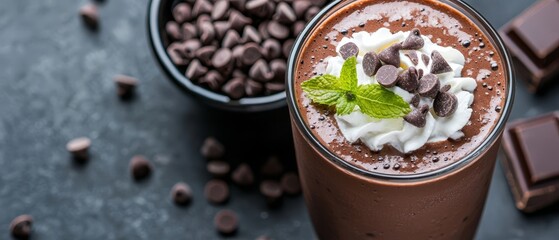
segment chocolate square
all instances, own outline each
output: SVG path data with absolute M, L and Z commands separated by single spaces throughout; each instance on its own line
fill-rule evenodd
M 559 76 L 559 1 L 555 0 L 541 0 L 512 20 L 500 29 L 500 34 L 513 56 L 518 69 L 517 73 L 527 74 L 530 80 L 530 90 L 535 91 L 541 90 L 544 86 L 550 83 L 555 77 Z
M 556 112 L 531 119 L 520 120 L 508 124 L 503 135 L 503 140 L 502 144 L 506 157 L 502 161 L 505 169 L 507 178 L 515 199 L 517 208 L 525 212 L 532 212 L 540 209 L 559 201 L 559 112 Z

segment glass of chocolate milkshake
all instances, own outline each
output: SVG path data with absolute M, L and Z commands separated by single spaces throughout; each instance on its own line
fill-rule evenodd
M 305 198 L 314 227 L 319 239 L 473 239 L 484 205 L 492 174 L 503 128 L 510 112 L 514 93 L 513 71 L 508 54 L 496 32 L 475 10 L 459 0 L 411 0 L 407 1 L 385 0 L 345 0 L 333 2 L 311 21 L 296 42 L 291 54 L 287 76 L 287 93 L 291 116 L 297 161 Z

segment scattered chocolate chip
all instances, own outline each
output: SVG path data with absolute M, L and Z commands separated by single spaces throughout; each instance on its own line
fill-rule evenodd
M 371 76 L 375 75 L 377 71 L 382 65 L 382 64 L 377 54 L 373 51 L 366 53 L 363 58 L 363 62 L 362 63 L 364 71 L 367 76 Z
M 189 59 L 185 57 L 182 53 L 182 45 L 176 42 L 171 44 L 170 44 L 167 50 L 169 57 L 174 64 L 178 66 L 184 66 L 188 65 L 189 61 Z
M 457 107 L 458 100 L 456 96 L 453 94 L 446 91 L 440 91 L 437 95 L 433 103 L 433 108 L 435 112 L 436 115 L 440 117 L 446 117 L 451 115 L 456 111 Z
M 196 50 L 195 55 L 196 58 L 203 64 L 207 66 L 212 66 L 212 62 L 211 61 L 213 56 L 217 49 L 215 46 L 214 46 L 208 45 L 210 46 L 205 46 Z
M 207 159 L 218 159 L 223 157 L 225 153 L 225 148 L 216 138 L 212 137 L 207 137 L 204 141 L 201 147 L 200 151 L 203 157 Z
M 270 15 L 273 10 L 270 7 L 268 0 L 249 0 L 245 5 L 246 10 L 252 15 L 262 18 L 266 18 Z
M 225 35 L 222 41 L 222 45 L 220 45 L 224 48 L 231 48 L 237 45 L 241 42 L 241 38 L 237 32 L 238 31 L 232 30 L 228 30 L 225 34 Z
M 304 29 L 306 25 L 306 22 L 302 21 L 298 21 L 293 24 L 293 34 L 295 37 L 299 35 Z
M 251 186 L 254 182 L 254 176 L 252 171 L 249 165 L 245 163 L 244 163 L 240 165 L 233 171 L 232 176 L 232 180 L 238 185 L 242 187 L 246 187 Z
M 417 65 L 419 60 L 416 52 L 415 51 L 411 51 L 411 52 L 405 54 L 412 62 L 415 65 Z
M 182 39 L 182 35 L 181 28 L 178 23 L 177 23 L 173 21 L 170 21 L 166 23 L 165 30 L 168 36 L 169 36 L 173 39 L 171 40 L 178 40 Z
M 416 50 L 421 49 L 424 45 L 424 39 L 421 37 L 420 30 L 416 28 L 414 28 L 414 29 L 410 31 L 410 33 L 407 38 L 406 38 L 402 44 L 401 48 L 405 50 Z
M 400 63 L 399 50 L 401 49 L 401 45 L 400 43 L 396 43 L 385 49 L 378 54 L 380 60 L 386 64 L 391 65 L 396 67 L 400 67 Z
M 213 177 L 218 178 L 226 178 L 228 175 L 230 171 L 230 166 L 227 162 L 218 160 L 213 160 L 208 162 L 206 168 L 207 170 Z
M 175 184 L 172 188 L 171 193 L 171 197 L 174 203 L 178 205 L 186 205 L 191 202 L 192 198 L 192 191 L 189 185 L 185 183 L 181 182 Z
M 218 21 L 213 23 L 216 35 L 216 37 L 218 40 L 222 40 L 225 36 L 226 32 L 229 31 L 230 27 L 230 24 L 226 21 Z
M 244 27 L 245 26 L 249 24 L 252 24 L 252 19 L 245 16 L 239 12 L 235 10 L 231 10 L 229 18 L 229 22 L 231 29 L 238 30 L 236 31 L 241 31 Z
M 10 232 L 12 236 L 16 239 L 21 240 L 26 240 L 30 238 L 31 236 L 32 231 L 33 219 L 30 215 L 20 215 L 13 219 L 10 224 Z
M 419 81 L 418 73 L 415 67 L 409 67 L 409 68 L 405 70 L 401 73 L 398 75 L 397 86 L 409 92 L 412 92 L 416 90 L 420 84 Z
M 205 76 L 201 77 L 201 78 L 198 82 L 200 85 L 208 88 L 212 90 L 216 91 L 220 90 L 221 86 L 222 86 L 226 79 L 216 70 L 210 70 Z
M 228 0 L 220 0 L 216 2 L 215 3 L 211 12 L 211 16 L 212 20 L 216 21 L 219 20 L 223 20 L 227 15 L 229 8 L 230 8 Z
M 267 94 L 271 94 L 284 91 L 285 89 L 285 84 L 283 83 L 272 82 L 269 82 L 265 83 L 265 93 Z
M 422 60 L 425 66 L 427 66 L 429 64 L 430 60 L 429 56 L 423 53 L 422 54 Z
M 178 3 L 174 8 L 172 12 L 172 14 L 176 22 L 180 24 L 181 23 L 183 23 L 192 19 L 192 10 L 190 6 L 186 3 Z
M 423 77 L 424 73 L 423 68 L 422 70 L 421 68 L 417 70 L 418 75 L 418 79 L 421 79 Z
M 215 215 L 214 220 L 214 225 L 218 232 L 225 235 L 230 235 L 235 233 L 238 227 L 239 223 L 238 217 L 237 217 L 236 213 L 230 210 L 221 210 Z
M 316 6 L 313 6 L 306 11 L 305 16 L 305 20 L 308 22 L 317 14 L 320 12 L 320 8 Z M 347 30 L 346 31 L 347 33 Z
M 417 108 L 420 102 L 420 98 L 419 94 L 414 94 L 414 95 L 410 101 L 410 104 L 415 107 Z
M 261 59 L 252 65 L 252 66 L 249 71 L 249 77 L 254 80 L 262 82 L 266 82 L 271 80 L 273 78 L 273 74 L 265 60 Z
M 305 16 L 306 11 L 312 6 L 312 3 L 309 1 L 292 1 L 292 4 L 295 15 L 300 19 L 304 18 Z
M 86 160 L 88 159 L 89 155 L 89 149 L 91 145 L 91 141 L 89 138 L 85 137 L 79 137 L 81 138 L 77 138 L 73 139 L 67 143 L 66 147 L 67 151 L 71 153 L 74 159 L 81 161 Z
M 283 190 L 286 194 L 292 195 L 296 195 L 301 193 L 301 187 L 299 178 L 297 174 L 292 172 L 290 172 L 283 175 L 280 182 Z
M 249 66 L 254 64 L 259 60 L 262 58 L 262 53 L 258 44 L 254 43 L 248 43 L 244 45 L 243 46 L 241 53 L 240 59 L 236 59 L 238 60 L 245 66 Z
M 233 56 L 231 50 L 228 48 L 221 48 L 217 50 L 213 56 L 211 61 L 214 68 L 215 67 L 218 71 L 223 72 L 227 72 L 231 70 L 233 66 L 234 62 L 233 61 Z
M 340 47 L 340 51 L 339 49 L 340 54 L 344 60 L 349 58 L 353 56 L 356 57 L 358 56 L 359 50 L 358 46 L 354 43 L 353 42 L 349 42 Z
M 276 21 L 270 21 L 267 26 L 268 33 L 273 37 L 279 40 L 281 40 L 286 39 L 289 35 L 290 33 L 289 28 Z
M 281 83 L 285 82 L 285 76 L 287 68 L 287 64 L 286 64 L 285 60 L 281 59 L 275 59 L 270 62 L 270 68 L 273 74 L 273 80 Z
M 263 54 L 265 58 L 270 59 L 268 60 L 279 58 L 282 54 L 282 48 L 280 42 L 274 39 L 267 39 L 263 42 L 262 47 L 262 54 Z
M 130 76 L 122 75 L 116 75 L 113 79 L 116 85 L 117 89 L 117 95 L 122 98 L 124 99 L 132 97 L 135 91 L 135 89 L 138 83 L 137 79 Z
M 283 191 L 280 184 L 278 182 L 271 180 L 264 180 L 260 185 L 260 190 L 261 194 L 265 196 L 269 207 L 275 207 L 280 204 L 282 199 Z
M 290 40 L 286 40 L 282 46 L 282 50 L 285 58 L 289 58 L 291 50 L 292 50 L 294 44 L 294 40 L 292 39 L 288 39 Z
M 269 22 L 267 21 L 262 21 L 258 26 L 258 30 L 261 36 L 265 39 L 270 39 L 271 37 L 268 31 L 267 27 Z
M 451 87 L 451 85 L 447 84 L 443 86 L 442 86 L 440 90 L 440 91 L 445 92 L 449 91 Z
M 290 24 L 294 23 L 297 19 L 297 17 L 295 13 L 291 7 L 285 2 L 279 2 L 276 8 L 275 14 L 273 15 L 273 19 L 276 20 L 281 23 L 286 24 Z
M 182 39 L 185 40 L 193 39 L 197 37 L 198 37 L 198 31 L 196 27 L 193 24 L 189 23 L 183 23 L 181 27 L 182 31 Z M 196 42 L 198 42 L 197 39 Z
M 249 25 L 246 25 L 243 31 L 243 36 L 242 38 L 244 42 L 249 42 L 260 43 L 262 40 L 262 38 L 259 33 L 253 26 Z
M 434 50 L 431 55 L 431 58 L 433 61 L 430 72 L 434 74 L 439 74 L 448 72 L 452 72 L 453 70 L 444 58 L 438 51 Z
M 426 123 L 426 115 L 429 110 L 429 107 L 426 103 L 419 108 L 414 109 L 404 117 L 404 120 L 409 123 L 418 128 L 422 128 L 425 127 Z
M 185 76 L 189 79 L 193 81 L 196 81 L 202 76 L 208 72 L 208 69 L 201 64 L 198 59 L 194 59 L 189 65 L 185 73 Z
M 201 49 L 202 44 L 199 40 L 193 39 L 185 41 L 181 44 L 179 50 L 180 52 L 185 58 L 190 59 L 194 58 L 195 57 L 195 53 L 200 47 Z
M 233 78 L 224 85 L 222 89 L 223 92 L 232 99 L 235 100 L 242 98 L 245 94 L 245 88 L 244 79 L 240 78 Z
M 233 0 L 235 1 L 230 1 L 230 5 L 234 7 L 235 8 L 240 11 L 244 11 L 245 9 L 246 0 Z
M 80 8 L 79 13 L 87 27 L 93 30 L 97 30 L 99 23 L 99 16 L 98 9 L 96 5 L 92 3 L 90 3 L 85 5 Z
M 420 96 L 425 97 L 435 98 L 440 88 L 440 82 L 438 77 L 434 74 L 426 74 L 420 79 L 419 84 L 417 91 Z
M 213 7 L 213 6 L 210 1 L 206 0 L 196 0 L 192 8 L 192 15 L 196 17 L 197 16 L 199 17 L 200 15 L 205 14 L 211 14 Z
M 130 161 L 129 165 L 131 174 L 136 181 L 142 180 L 148 177 L 151 173 L 153 169 L 153 167 L 149 161 L 143 156 L 139 155 L 133 157 Z
M 278 178 L 283 174 L 284 168 L 282 163 L 278 157 L 276 156 L 270 156 L 262 166 L 260 170 L 261 175 L 266 178 Z
M 246 81 L 245 88 L 245 92 L 247 96 L 255 96 L 260 94 L 263 92 L 264 88 L 263 84 L 259 82 L 255 81 L 251 79 L 249 79 Z
M 199 24 L 199 28 L 200 38 L 201 43 L 205 45 L 211 44 L 213 40 L 215 40 L 216 33 L 212 23 L 208 21 L 204 21 Z
M 389 88 L 393 87 L 397 84 L 398 74 L 398 69 L 395 67 L 391 65 L 383 65 L 383 66 L 379 68 L 376 74 L 376 79 L 379 84 L 384 87 Z
M 204 195 L 205 197 L 208 201 L 209 202 L 213 204 L 221 204 L 226 202 L 229 198 L 230 193 L 229 188 L 229 187 L 225 181 L 217 179 L 213 179 L 206 183 L 206 184 L 204 188 Z

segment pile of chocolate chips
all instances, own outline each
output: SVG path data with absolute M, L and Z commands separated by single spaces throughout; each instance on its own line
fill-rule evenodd
M 294 39 L 303 29 L 307 21 L 319 12 L 320 8 L 325 4 L 325 0 L 298 1 L 246 0 L 195 0 L 182 2 L 174 6 L 172 13 L 174 20 L 167 22 L 165 28 L 170 43 L 167 47 L 168 55 L 176 66 L 185 71 L 185 76 L 193 82 L 199 85 L 216 92 L 225 94 L 232 99 L 239 99 L 243 97 L 253 97 L 267 95 L 283 91 L 286 68 L 286 60 L 293 45 Z
M 373 51 L 369 52 L 364 55 L 362 64 L 365 74 L 369 76 L 376 76 L 377 83 L 386 88 L 390 88 L 397 86 L 415 95 L 409 103 L 415 108 L 403 118 L 405 121 L 419 128 L 424 127 L 426 123 L 426 115 L 429 110 L 429 106 L 426 103 L 419 107 L 420 97 L 433 98 L 433 109 L 436 115 L 440 117 L 446 117 L 451 115 L 457 110 L 457 96 L 447 91 L 450 90 L 450 85 L 440 86 L 440 82 L 437 75 L 454 71 L 438 51 L 433 51 L 430 57 L 422 53 L 421 59 L 426 66 L 432 61 L 429 73 L 425 74 L 422 69 L 416 69 L 413 65 L 403 71 L 399 71 L 400 63 L 399 51 L 404 50 L 419 50 L 425 45 L 419 29 L 413 29 L 408 36 L 403 42 L 395 43 L 377 54 Z M 359 54 L 359 49 L 356 44 L 349 42 L 340 47 L 340 55 L 345 59 Z M 406 56 L 411 60 L 414 65 L 417 65 L 419 60 L 416 51 L 407 51 Z

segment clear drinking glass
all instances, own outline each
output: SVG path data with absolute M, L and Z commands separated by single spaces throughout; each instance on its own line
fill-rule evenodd
M 320 239 L 470 239 L 474 237 L 485 202 L 493 171 L 503 129 L 511 109 L 514 93 L 513 71 L 509 55 L 497 33 L 482 16 L 461 0 L 443 0 L 439 1 L 459 11 L 479 27 L 495 47 L 502 60 L 506 82 L 505 101 L 500 118 L 487 138 L 473 151 L 461 159 L 445 167 L 432 171 L 419 174 L 403 175 L 391 175 L 367 171 L 348 163 L 329 151 L 312 133 L 304 121 L 297 105 L 294 82 L 302 46 L 316 27 L 333 13 L 358 0 L 339 0 L 331 3 L 318 14 L 307 26 L 294 45 L 288 65 L 287 82 L 287 99 L 290 110 L 297 160 L 305 199 L 316 233 Z

